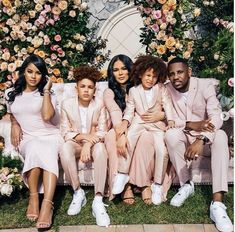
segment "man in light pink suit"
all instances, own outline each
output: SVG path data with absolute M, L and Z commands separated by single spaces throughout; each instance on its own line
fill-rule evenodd
M 217 98 L 214 86 L 210 79 L 202 79 L 191 77 L 191 70 L 185 60 L 180 58 L 173 58 L 168 64 L 168 75 L 171 82 L 167 84 L 167 88 L 172 98 L 175 114 L 176 128 L 171 129 L 166 132 L 166 142 L 170 158 L 173 165 L 179 178 L 181 187 L 178 192 L 171 200 L 170 204 L 177 207 L 181 206 L 189 196 L 194 193 L 194 185 L 191 179 L 188 167 L 188 163 L 192 161 L 204 153 L 209 150 L 211 154 L 212 181 L 213 189 L 213 199 L 210 206 L 210 218 L 214 221 L 216 226 L 219 231 L 228 232 L 233 232 L 233 226 L 226 212 L 226 207 L 222 202 L 223 194 L 228 191 L 227 176 L 228 170 L 229 154 L 227 137 L 224 131 L 220 130 L 223 123 L 221 116 L 221 107 Z
M 77 88 L 78 96 L 72 98 L 66 99 L 62 102 L 61 113 L 61 131 L 65 140 L 60 157 L 65 174 L 69 179 L 74 190 L 73 199 L 68 210 L 68 215 L 76 215 L 81 211 L 81 207 L 86 204 L 86 199 L 84 190 L 80 186 L 78 175 L 77 163 L 76 159 L 80 158 L 82 162 L 86 163 L 93 160 L 94 164 L 95 188 L 95 197 L 92 206 L 92 212 L 98 226 L 107 226 L 110 224 L 110 220 L 103 203 L 102 199 L 104 191 L 107 173 L 107 154 L 103 140 L 107 130 L 107 123 L 106 112 L 102 102 L 94 97 L 96 80 L 97 80 L 101 77 L 101 73 L 96 68 L 84 65 L 74 70 L 74 74 L 77 84 Z

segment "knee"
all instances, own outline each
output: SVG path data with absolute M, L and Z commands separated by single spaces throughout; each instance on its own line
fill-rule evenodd
M 60 157 L 62 161 L 66 161 L 68 160 L 75 155 L 74 152 L 74 150 L 72 146 L 69 142 L 65 142 L 62 147 L 60 154 Z
M 228 138 L 226 133 L 224 132 L 226 131 L 220 130 L 219 130 L 215 132 L 214 143 L 218 143 L 216 142 L 222 143 L 222 142 L 227 144 L 228 142 Z
M 175 147 L 180 138 L 182 134 L 183 133 L 181 129 L 174 128 L 170 128 L 172 129 L 167 130 L 165 134 L 165 141 L 167 145 L 167 147 Z
M 108 162 L 107 161 L 107 152 L 103 143 L 98 143 L 94 145 L 93 151 L 92 153 L 94 154 L 92 154 L 94 161 L 96 160 L 100 160 Z

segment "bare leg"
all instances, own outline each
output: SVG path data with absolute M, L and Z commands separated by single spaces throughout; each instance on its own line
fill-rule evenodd
M 213 193 L 213 201 L 217 201 L 222 202 L 223 196 L 223 192 L 215 192 L 217 193 Z
M 48 228 L 51 226 L 53 210 L 53 199 L 57 181 L 57 179 L 56 175 L 52 173 L 45 170 L 43 172 L 43 179 L 44 193 L 44 197 L 41 208 L 39 218 L 37 224 L 37 228 Z
M 27 173 L 28 179 L 29 190 L 30 194 L 29 198 L 29 202 L 27 210 L 27 218 L 32 221 L 34 221 L 38 218 L 39 214 L 39 206 L 38 189 L 38 185 L 41 172 L 41 169 L 39 168 L 33 168 Z

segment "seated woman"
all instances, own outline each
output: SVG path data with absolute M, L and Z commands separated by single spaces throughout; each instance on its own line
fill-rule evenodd
M 103 203 L 103 197 L 107 173 L 107 153 L 103 141 L 104 136 L 107 130 L 107 121 L 106 112 L 102 100 L 94 97 L 96 81 L 101 77 L 101 73 L 96 68 L 86 65 L 78 67 L 74 71 L 74 75 L 77 85 L 77 96 L 72 98 L 65 99 L 62 103 L 61 110 L 61 131 L 65 140 L 60 157 L 65 174 L 69 179 L 74 191 L 73 198 L 68 210 L 68 215 L 76 215 L 81 211 L 81 207 L 86 204 L 86 199 L 84 190 L 81 188 L 78 175 L 78 171 L 76 159 L 80 159 L 82 162 L 86 163 L 92 160 L 94 163 L 95 191 L 95 195 L 92 206 L 92 212 L 98 226 L 107 226 L 111 223 Z
M 58 155 L 60 150 L 60 146 L 63 142 L 59 129 L 52 123 L 55 113 L 55 105 L 56 101 L 53 95 L 50 91 L 52 84 L 47 78 L 47 69 L 44 61 L 39 57 L 35 55 L 31 55 L 25 59 L 19 70 L 19 77 L 12 88 L 6 94 L 8 111 L 11 115 L 11 125 L 12 123 L 11 136 L 12 144 L 19 150 L 24 159 L 23 176 L 25 183 L 29 188 L 30 195 L 28 207 L 26 215 L 28 219 L 33 221 L 37 220 L 36 228 L 43 229 L 51 227 L 53 210 L 53 198 L 56 186 L 58 175 Z M 38 192 L 44 192 L 44 196 L 40 211 L 39 210 L 39 200 Z
M 113 181 L 118 172 L 118 166 L 119 158 L 125 155 L 122 150 L 123 144 L 126 140 L 125 134 L 119 135 L 118 129 L 122 121 L 123 114 L 126 107 L 126 103 L 128 96 L 129 90 L 134 84 L 130 77 L 130 73 L 133 62 L 127 55 L 120 54 L 113 57 L 109 64 L 108 69 L 108 84 L 109 88 L 104 91 L 104 103 L 109 113 L 111 120 L 112 127 L 109 131 L 105 138 L 105 143 L 109 158 L 109 185 L 110 201 L 115 197 L 112 193 Z M 142 155 L 147 154 L 153 153 L 154 156 L 154 151 L 151 146 L 151 143 L 148 142 L 152 134 L 144 132 L 140 137 L 136 146 L 136 152 L 144 151 Z M 132 189 L 130 184 L 127 184 L 122 194 L 123 202 L 127 204 L 134 204 L 134 197 Z M 143 184 L 142 193 L 142 198 L 146 204 L 151 204 L 151 191 L 150 187 L 146 188 Z M 146 117 L 150 117 L 155 120 L 160 120 L 164 118 L 164 112 L 159 112 L 158 116 L 151 113 L 146 113 Z M 140 149 L 144 146 L 145 150 Z

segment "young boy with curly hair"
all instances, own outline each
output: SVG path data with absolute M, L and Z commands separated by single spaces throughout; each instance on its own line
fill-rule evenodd
M 92 160 L 94 163 L 95 195 L 92 206 L 92 212 L 98 226 L 108 226 L 110 223 L 110 219 L 107 213 L 102 200 L 105 186 L 107 171 L 107 153 L 103 141 L 104 136 L 107 129 L 107 122 L 105 109 L 101 100 L 94 98 L 96 81 L 101 77 L 101 73 L 94 67 L 84 65 L 74 69 L 74 75 L 77 85 L 77 96 L 72 98 L 66 99 L 62 102 L 61 111 L 61 131 L 65 141 L 60 158 L 65 174 L 69 179 L 73 189 L 74 190 L 73 199 L 67 212 L 69 216 L 78 214 L 86 203 L 86 199 L 84 190 L 80 186 L 76 159 L 80 159 L 82 162 L 86 163 Z

